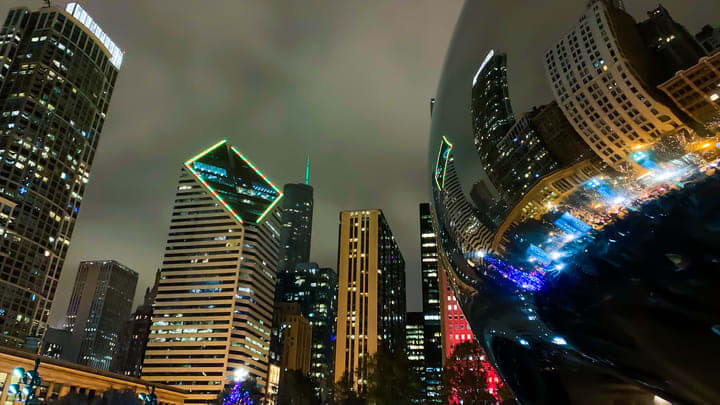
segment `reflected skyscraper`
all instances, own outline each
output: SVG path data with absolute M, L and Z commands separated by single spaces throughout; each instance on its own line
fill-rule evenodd
M 85 190 L 119 69 L 124 54 L 82 7 L 75 3 L 68 3 L 65 8 L 45 7 L 35 11 L 24 8 L 11 9 L 0 31 L 0 192 L 0 198 L 10 203 L 4 211 L 3 242 L 0 251 L 0 344 L 33 349 L 46 330 L 48 318 Z
M 142 379 L 178 387 L 192 392 L 192 403 L 207 403 L 215 400 L 227 384 L 231 385 L 237 369 L 256 379 L 260 389 L 266 389 L 269 364 L 269 350 L 280 239 L 280 215 L 276 207 L 284 194 L 240 151 L 223 140 L 187 161 L 182 166 L 174 200 L 169 232 L 161 269 L 158 293 L 153 306 L 153 322 L 142 371 Z

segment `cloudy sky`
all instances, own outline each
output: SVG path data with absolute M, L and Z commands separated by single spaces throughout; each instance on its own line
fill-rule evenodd
M 428 199 L 426 161 L 429 132 L 429 100 L 436 91 L 446 49 L 463 3 L 459 0 L 337 1 L 252 0 L 240 1 L 135 0 L 117 1 L 94 0 L 83 3 L 97 22 L 127 54 L 119 76 L 51 317 L 55 322 L 64 316 L 79 260 L 116 259 L 141 273 L 136 303 L 161 262 L 176 181 L 182 162 L 224 137 L 241 150 L 277 184 L 303 181 L 305 156 L 311 154 L 311 183 L 315 189 L 312 258 L 322 265 L 336 267 L 338 211 L 346 209 L 383 208 L 407 261 L 409 311 L 420 309 L 418 203 Z M 664 1 L 676 18 L 694 31 L 712 15 L 718 20 L 717 4 L 711 0 L 693 0 L 691 9 L 685 0 Z M 582 7 L 584 0 L 518 0 L 516 7 L 536 7 L 546 18 L 556 11 Z M 4 17 L 9 7 L 24 5 L 34 8 L 44 4 L 40 1 L 3 0 L 0 12 Z M 635 16 L 657 3 L 649 0 L 626 0 Z M 507 1 L 489 0 L 489 8 L 507 7 Z M 527 81 L 544 81 L 541 70 Z M 503 28 L 498 21 L 479 22 Z M 549 44 L 553 38 L 539 38 Z M 513 21 L 524 25 L 533 21 Z

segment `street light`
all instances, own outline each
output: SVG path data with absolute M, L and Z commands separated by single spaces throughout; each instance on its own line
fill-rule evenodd
M 38 368 L 39 368 L 40 360 L 36 358 L 34 369 L 27 372 L 23 367 L 18 367 L 13 370 L 12 375 L 18 378 L 18 383 L 11 384 L 8 389 L 8 393 L 16 396 L 16 401 L 20 401 L 26 404 L 31 404 L 35 398 L 35 391 L 40 385 L 42 380 L 39 375 Z
M 235 380 L 236 382 L 243 381 L 247 378 L 248 374 L 247 370 L 243 368 L 238 368 L 234 370 L 234 374 Z

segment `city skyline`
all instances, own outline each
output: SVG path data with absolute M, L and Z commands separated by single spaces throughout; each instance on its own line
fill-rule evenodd
M 306 152 L 312 154 L 316 201 L 312 259 L 324 266 L 336 267 L 337 212 L 343 209 L 378 207 L 385 210 L 407 262 L 409 311 L 420 308 L 419 248 L 416 241 L 417 217 L 409 208 L 427 199 L 429 184 L 414 173 L 425 169 L 425 149 L 427 145 L 427 101 L 433 96 L 444 52 L 461 6 L 458 2 L 431 10 L 429 5 L 413 10 L 387 4 L 382 10 L 391 16 L 414 11 L 408 27 L 396 29 L 402 33 L 393 43 L 382 44 L 394 29 L 367 38 L 356 22 L 319 54 L 330 64 L 330 81 L 315 82 L 305 68 L 316 62 L 302 59 L 295 65 L 282 57 L 299 56 L 282 46 L 292 37 L 279 28 L 270 34 L 270 56 L 261 56 L 263 48 L 256 44 L 238 43 L 239 60 L 247 60 L 239 82 L 255 83 L 265 91 L 265 77 L 256 78 L 267 63 L 278 69 L 270 72 L 288 80 L 265 99 L 233 81 L 245 104 L 239 105 L 262 118 L 240 123 L 246 116 L 230 120 L 233 109 L 216 113 L 202 105 L 207 100 L 228 100 L 229 96 L 207 72 L 206 68 L 228 81 L 238 62 L 229 68 L 212 65 L 225 59 L 215 54 L 203 55 L 199 40 L 182 44 L 207 58 L 200 67 L 195 58 L 178 62 L 179 44 L 170 44 L 172 34 L 158 33 L 151 38 L 144 38 L 151 16 L 163 27 L 184 18 L 177 9 L 158 17 L 159 6 L 139 5 L 131 12 L 118 5 L 95 3 L 88 10 L 122 48 L 129 50 L 123 67 L 128 77 L 121 75 L 109 117 L 59 289 L 71 285 L 78 260 L 105 257 L 117 259 L 141 272 L 140 288 L 149 285 L 160 262 L 164 235 L 170 216 L 169 207 L 176 174 L 174 162 L 204 147 L 208 142 L 225 136 L 267 167 L 268 173 L 279 185 L 303 181 Z M 307 108 L 285 111 L 288 118 L 262 129 L 263 121 L 273 121 L 264 113 L 289 91 L 301 93 L 305 86 L 321 84 L 322 89 L 309 88 L 313 104 L 328 85 L 340 85 L 347 74 L 358 75 L 364 85 L 377 74 L 417 69 L 421 65 L 429 66 L 390 88 L 395 95 L 387 97 L 380 91 L 389 79 L 383 79 L 358 95 L 362 107 L 340 105 L 366 120 L 378 108 L 402 108 L 392 122 L 352 125 L 316 116 Z M 338 45 L 346 45 L 348 41 L 367 41 L 380 47 L 362 60 L 373 66 L 377 52 L 394 58 L 390 68 L 384 64 L 366 74 L 339 60 Z M 358 147 L 379 162 L 374 176 L 360 177 L 352 171 L 357 157 L 338 169 L 333 163 L 342 160 L 332 152 L 345 142 Z M 703 2 L 690 12 L 675 1 L 664 3 L 692 33 L 700 29 L 714 10 L 710 2 Z M 538 40 L 547 45 L 575 19 L 583 5 L 573 5 L 556 17 L 563 21 Z M 548 100 L 550 92 L 541 70 L 532 75 L 540 88 L 538 100 L 514 100 L 513 106 L 517 112 Z M 209 15 L 234 15 L 221 12 L 222 3 L 209 10 L 192 7 L 185 12 L 199 16 L 185 28 L 196 32 L 205 29 L 200 22 Z M 141 77 L 136 84 L 131 79 L 144 71 L 156 77 L 166 63 L 181 63 L 181 72 L 151 83 Z M 632 14 L 639 17 L 657 5 L 653 1 L 627 1 Z M 187 90 L 201 102 L 176 103 L 174 85 Z M 69 297 L 57 296 L 51 321 L 59 321 Z M 409 57 L 396 57 L 398 46 L 416 43 Z M 149 116 L 138 108 L 142 101 L 158 106 L 155 116 Z M 0 8 L 0 13 L 17 4 L 39 7 L 41 3 L 11 1 Z M 370 188 L 372 179 L 381 173 L 386 179 L 377 190 Z M 291 40 L 312 42 L 319 34 L 314 32 Z M 321 95 L 343 99 L 344 87 Z M 130 33 L 124 25 L 141 26 L 139 33 Z M 281 26 L 294 10 L 292 6 L 286 15 L 279 16 Z M 149 97 L 137 97 L 144 88 L 152 90 Z M 328 10 L 347 17 L 348 9 Z M 288 30 L 310 30 L 299 23 Z M 193 123 L 188 120 L 208 120 L 212 125 Z M 116 230 L 110 234 L 99 231 L 109 226 Z M 317 120 L 323 129 L 307 124 Z M 252 16 L 262 15 L 262 10 L 254 10 Z M 352 139 L 365 140 L 357 146 Z M 278 153 L 282 158 L 273 158 L 270 153 Z M 338 30 L 325 24 L 322 29 Z M 180 117 L 189 110 L 193 115 Z

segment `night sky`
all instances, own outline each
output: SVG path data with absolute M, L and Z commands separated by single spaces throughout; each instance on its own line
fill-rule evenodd
M 250 0 L 246 1 L 109 1 L 91 0 L 85 8 L 112 39 L 127 52 L 116 86 L 51 316 L 54 325 L 64 317 L 79 260 L 116 259 L 140 273 L 136 304 L 161 262 L 179 170 L 183 161 L 225 137 L 246 155 L 277 185 L 303 181 L 306 155 L 311 157 L 311 184 L 315 188 L 312 258 L 323 266 L 336 267 L 338 211 L 348 209 L 383 208 L 407 262 L 408 310 L 420 310 L 420 291 L 418 203 L 429 200 L 426 160 L 429 135 L 429 98 L 435 95 L 445 53 L 463 3 L 459 0 L 339 1 Z M 537 7 L 536 17 L 548 22 L 560 10 L 561 19 L 550 31 L 536 30 L 537 43 L 550 44 L 577 18 L 586 0 L 487 0 L 489 9 Z M 693 33 L 706 23 L 720 24 L 718 4 L 715 0 L 669 0 L 662 3 Z M 542 99 L 551 99 L 539 58 L 535 67 L 518 76 Z M 625 0 L 630 12 L 639 19 L 657 0 Z M 0 8 L 3 20 L 10 6 L 41 7 L 42 1 L 4 0 Z M 524 110 L 535 100 L 512 100 L 516 111 Z M 477 22 L 503 29 L 497 19 Z M 541 57 L 546 45 L 535 50 Z M 533 24 L 515 19 L 512 24 Z

